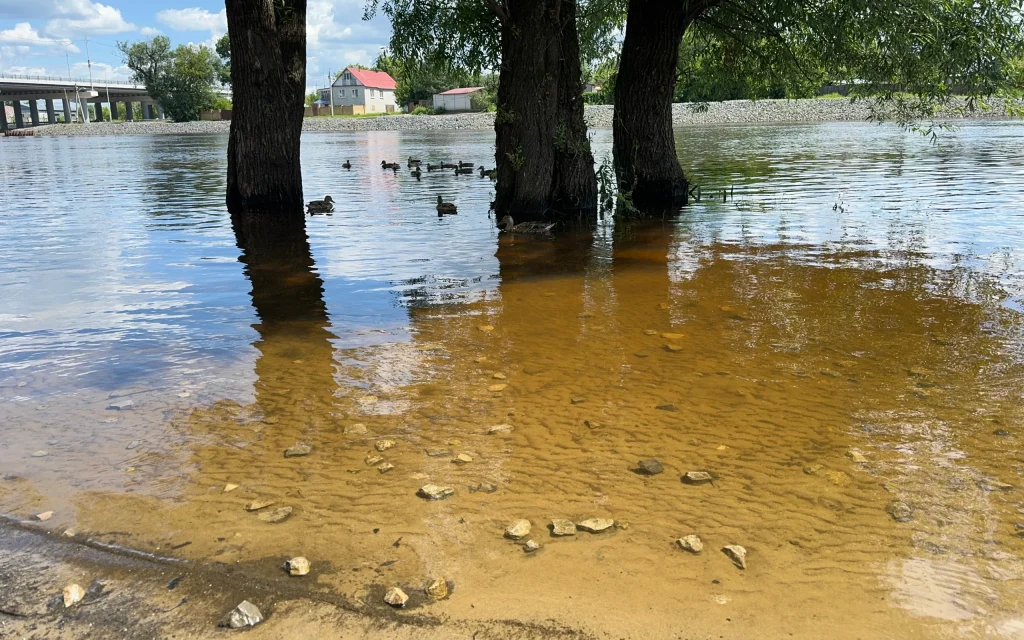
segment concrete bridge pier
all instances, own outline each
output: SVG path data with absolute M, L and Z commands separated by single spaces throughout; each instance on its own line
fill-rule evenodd
M 134 115 L 133 106 L 132 102 L 128 101 L 124 103 L 126 111 L 126 121 L 130 122 L 134 120 Z
M 0 101 L 0 111 L 3 111 L 2 116 L 0 116 L 0 133 L 6 132 L 9 128 L 8 125 L 6 113 L 6 101 Z
M 63 106 L 64 116 L 65 123 L 70 124 L 72 121 L 72 114 L 71 103 L 69 99 L 65 98 L 62 101 Z
M 29 100 L 30 113 L 31 121 L 33 127 L 40 125 L 39 111 L 38 106 L 38 100 L 32 99 L 34 100 Z
M 110 113 L 110 117 L 111 121 L 118 121 L 119 117 L 117 102 L 109 102 Z
M 98 101 L 94 103 L 95 111 L 95 122 L 103 122 L 104 118 L 103 117 L 103 111 L 102 102 Z
M 48 124 L 56 124 L 56 116 L 54 107 L 54 103 L 53 99 L 46 99 L 45 101 L 46 113 L 47 111 Z
M 13 101 L 13 106 L 15 114 L 15 127 L 19 129 L 24 128 L 24 118 L 23 114 L 21 100 Z

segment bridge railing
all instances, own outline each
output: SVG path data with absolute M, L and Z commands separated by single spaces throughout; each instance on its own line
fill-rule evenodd
M 111 80 L 99 80 L 95 79 L 91 81 L 87 79 L 56 76 L 13 74 L 0 72 L 0 80 L 30 80 L 56 82 L 65 82 L 79 85 L 85 87 L 92 85 L 109 86 L 119 86 L 135 88 L 144 88 L 143 86 L 132 82 Z

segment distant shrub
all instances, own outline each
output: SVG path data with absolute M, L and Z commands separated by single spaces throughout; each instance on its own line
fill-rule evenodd
M 435 110 L 423 106 L 417 106 L 411 111 L 411 115 L 433 115 Z
M 434 114 L 440 115 L 446 113 L 446 111 L 445 107 L 441 106 L 434 108 Z

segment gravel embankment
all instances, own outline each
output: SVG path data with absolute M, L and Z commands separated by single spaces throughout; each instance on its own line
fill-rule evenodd
M 845 99 L 797 100 L 732 101 L 710 104 L 707 111 L 699 112 L 684 104 L 674 104 L 673 119 L 676 126 L 733 124 L 752 124 L 864 121 L 871 115 L 868 102 L 853 103 Z M 302 130 L 316 132 L 392 130 L 419 131 L 450 130 L 493 130 L 494 113 L 475 113 L 437 116 L 394 115 L 371 118 L 306 118 Z M 145 122 L 136 121 L 120 123 L 93 123 L 88 126 L 74 125 L 57 125 L 37 127 L 37 135 L 120 135 L 145 134 L 216 134 L 229 132 L 229 122 L 201 122 L 179 123 L 153 121 Z M 595 128 L 611 128 L 614 108 L 609 105 L 586 106 L 585 116 L 589 125 Z M 990 111 L 972 117 L 994 119 L 1007 118 L 1006 105 L 1000 100 L 992 100 Z M 956 118 L 956 113 L 945 113 L 942 118 Z

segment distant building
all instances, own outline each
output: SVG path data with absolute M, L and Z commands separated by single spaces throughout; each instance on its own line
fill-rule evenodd
M 396 82 L 388 73 L 349 67 L 339 75 L 330 88 L 319 89 L 320 101 L 330 106 L 333 92 L 333 103 L 335 111 L 344 114 L 381 113 L 396 111 L 397 106 L 395 95 Z
M 483 87 L 469 87 L 452 89 L 438 94 L 434 94 L 433 99 L 433 105 L 434 109 L 442 109 L 447 112 L 472 111 L 472 96 L 483 90 Z
M 583 93 L 586 94 L 591 93 L 595 93 L 601 91 L 602 87 L 593 83 L 587 82 L 583 84 Z

